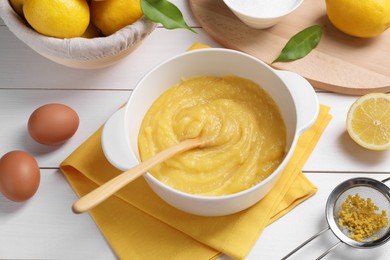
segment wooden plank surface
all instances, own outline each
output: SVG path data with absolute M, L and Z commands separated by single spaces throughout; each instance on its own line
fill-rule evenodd
M 296 61 L 284 63 L 280 62 L 272 64 L 277 68 L 296 72 L 306 78 L 317 88 L 340 93 L 356 95 L 375 91 L 386 92 L 390 91 L 390 33 L 389 29 L 379 37 L 371 39 L 365 39 L 348 36 L 336 29 L 327 18 L 326 12 L 325 1 L 321 0 L 304 1 L 300 7 L 272 28 L 264 30 L 260 30 L 249 28 L 236 17 L 221 0 L 189 0 L 191 8 L 195 17 L 205 30 L 217 41 L 222 45 L 226 47 L 246 52 L 270 64 L 278 55 L 286 43 L 293 35 L 307 27 L 316 24 L 322 25 L 324 29 L 322 38 L 317 48 L 304 58 Z
M 70 69 L 53 63 L 37 54 L 15 37 L 0 20 L 0 156 L 13 149 L 24 149 L 37 157 L 41 170 L 41 185 L 36 195 L 26 203 L 15 203 L 8 200 L 0 194 L 0 259 L 118 259 L 104 237 L 88 214 L 74 215 L 69 208 L 77 197 L 58 168 L 58 164 L 89 136 L 127 99 L 136 83 L 149 70 L 162 61 L 184 51 L 194 42 L 200 42 L 216 47 L 221 46 L 200 27 L 193 16 L 187 1 L 171 0 L 181 8 L 184 16 L 191 26 L 197 30 L 199 34 L 194 34 L 185 30 L 166 30 L 160 27 L 155 30 L 136 51 L 116 65 L 105 69 L 88 71 Z M 247 257 L 248 260 L 266 259 L 271 260 L 278 260 L 298 244 L 325 226 L 324 205 L 331 190 L 343 180 L 359 176 L 368 176 L 378 179 L 390 178 L 390 151 L 382 152 L 367 151 L 354 144 L 345 133 L 345 112 L 356 98 L 317 90 L 320 102 L 330 106 L 333 118 L 304 168 L 304 173 L 318 188 L 318 193 L 282 218 L 266 228 Z M 62 102 L 75 108 L 81 119 L 78 131 L 67 143 L 53 148 L 34 143 L 27 134 L 26 121 L 31 112 L 39 105 L 52 102 Z M 390 243 L 371 250 L 359 250 L 343 246 L 327 258 L 338 260 L 387 260 L 390 253 Z M 292 259 L 313 259 L 336 240 L 330 233 Z M 230 259 L 223 255 L 220 259 Z

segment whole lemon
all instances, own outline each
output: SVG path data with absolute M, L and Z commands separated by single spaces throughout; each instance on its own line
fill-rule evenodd
M 60 38 L 69 38 L 81 36 L 87 28 L 90 20 L 89 6 L 86 0 L 25 0 L 23 7 L 23 13 L 28 23 L 38 32 L 48 36 Z
M 81 37 L 86 38 L 92 38 L 101 37 L 103 36 L 101 32 L 95 27 L 91 21 L 90 21 L 89 25 L 86 30 L 81 36 Z
M 23 12 L 23 10 L 24 0 L 9 0 L 10 3 L 12 7 L 19 16 L 24 17 Z
M 364 38 L 376 37 L 390 27 L 390 0 L 326 0 L 327 15 L 332 24 L 341 31 L 349 35 Z
M 90 4 L 91 19 L 94 25 L 106 36 L 110 35 L 122 28 L 135 22 L 142 16 L 142 12 L 140 4 L 140 0 L 107 0 L 103 1 L 92 1 L 91 6 Z

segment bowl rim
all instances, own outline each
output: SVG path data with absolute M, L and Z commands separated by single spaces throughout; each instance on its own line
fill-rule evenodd
M 294 113 L 297 114 L 297 107 L 288 87 L 287 87 L 285 83 L 275 71 L 275 70 L 264 62 L 248 54 L 236 50 L 221 48 L 204 48 L 178 54 L 162 62 L 153 68 L 146 74 L 141 79 L 134 88 L 132 93 L 127 102 L 125 108 L 125 114 L 123 118 L 124 122 L 124 128 L 127 147 L 130 151 L 137 163 L 141 161 L 137 158 L 135 150 L 133 151 L 128 132 L 129 132 L 129 127 L 128 119 L 129 107 L 143 83 L 152 73 L 174 60 L 178 59 L 184 56 L 195 55 L 198 53 L 211 52 L 219 52 L 239 55 L 259 63 L 262 67 L 270 72 L 276 80 L 280 82 L 284 87 L 291 99 L 295 109 Z M 212 201 L 228 200 L 245 196 L 257 190 L 266 185 L 280 175 L 294 152 L 299 136 L 297 125 L 295 125 L 293 138 L 292 138 L 290 147 L 286 152 L 282 161 L 274 171 L 264 179 L 258 183 L 244 190 L 235 193 L 217 196 L 208 196 L 188 193 L 176 189 L 160 181 L 147 171 L 143 176 L 144 178 L 151 181 L 172 193 L 175 193 L 186 198 L 199 200 Z

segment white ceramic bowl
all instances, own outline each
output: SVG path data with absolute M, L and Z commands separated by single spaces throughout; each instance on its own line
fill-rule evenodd
M 2 0 L 0 3 L 0 15 L 4 22 L 12 33 L 36 52 L 50 60 L 68 67 L 86 69 L 92 69 L 106 67 L 111 65 L 119 61 L 131 53 L 142 41 L 146 37 L 155 29 L 157 25 L 145 19 L 141 19 L 130 25 L 123 28 L 110 36 L 104 37 L 98 37 L 90 39 L 79 37 L 68 39 L 61 39 L 52 37 L 48 37 L 38 33 L 28 25 L 26 21 L 17 14 L 10 5 L 8 0 Z
M 229 8 L 242 22 L 246 24 L 250 27 L 257 29 L 263 29 L 271 27 L 278 23 L 280 20 L 291 13 L 302 4 L 303 0 L 223 0 L 224 2 Z
M 183 77 L 187 78 L 192 76 L 209 75 L 220 76 L 228 74 L 232 74 L 249 79 L 257 83 L 267 91 L 278 105 L 286 125 L 287 131 L 287 153 L 282 163 L 268 178 L 247 190 L 231 195 L 210 197 L 193 195 L 178 191 L 160 182 L 149 173 L 143 175 L 150 186 L 163 200 L 177 208 L 193 214 L 207 216 L 217 216 L 231 214 L 246 209 L 260 200 L 270 191 L 282 170 L 290 158 L 297 142 L 299 135 L 313 124 L 319 112 L 319 104 L 312 86 L 302 77 L 294 73 L 274 70 L 260 60 L 241 52 L 225 49 L 211 48 L 186 52 L 170 59 L 157 66 L 142 78 L 135 88 L 126 105 L 109 119 L 104 126 L 102 137 L 102 145 L 106 158 L 116 167 L 124 171 L 134 166 L 140 162 L 138 148 L 138 132 L 144 116 L 151 105 L 167 89 L 180 82 Z

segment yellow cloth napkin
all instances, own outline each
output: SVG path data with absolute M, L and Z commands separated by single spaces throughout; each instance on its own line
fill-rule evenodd
M 265 227 L 288 212 L 298 204 L 310 197 L 317 191 L 316 187 L 302 174 L 301 170 L 331 118 L 328 107 L 321 105 L 319 117 L 313 126 L 301 136 L 293 155 L 271 192 L 257 204 L 246 210 L 232 215 L 219 217 L 204 217 L 188 214 L 174 208 L 163 201 L 151 190 L 143 178 L 138 178 L 89 212 L 119 258 L 126 259 L 213 259 L 222 253 L 238 259 L 244 258 L 249 252 Z M 101 146 L 101 127 L 68 157 L 61 163 L 60 168 L 77 194 L 82 196 L 117 175 L 121 172 L 110 164 L 104 156 Z

